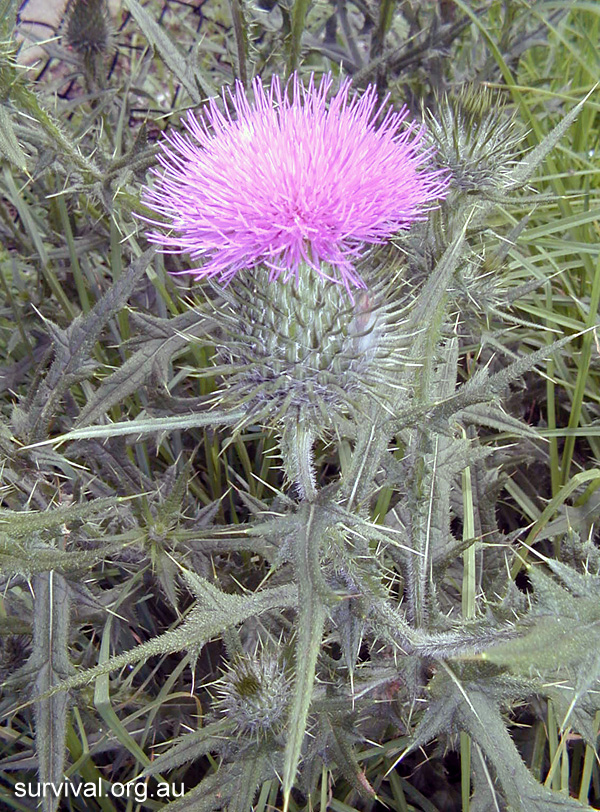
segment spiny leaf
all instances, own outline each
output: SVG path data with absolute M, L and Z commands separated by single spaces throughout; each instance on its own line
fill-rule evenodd
M 26 170 L 27 166 L 27 159 L 16 137 L 9 114 L 6 108 L 0 104 L 0 153 L 8 160 L 21 170 Z
M 145 418 L 97 426 L 93 426 L 75 429 L 55 438 L 39 442 L 23 448 L 35 448 L 50 444 L 60 444 L 69 440 L 88 439 L 129 435 L 141 435 L 151 433 L 159 433 L 179 429 L 186 429 L 199 427 L 236 425 L 245 416 L 245 412 L 240 410 L 226 412 L 208 411 L 203 413 L 159 418 Z
M 163 808 L 163 812 L 212 812 L 216 810 L 235 808 L 229 806 L 235 793 L 240 791 L 241 782 L 250 780 L 252 785 L 256 779 L 257 784 L 273 776 L 273 769 L 266 756 L 260 752 L 256 754 L 252 753 L 246 758 L 241 758 L 234 762 L 221 765 L 220 769 L 204 778 L 199 785 L 189 792 L 183 797 L 171 802 Z M 243 792 L 246 800 L 248 787 L 244 787 Z M 259 760 L 262 773 L 258 770 Z M 250 811 L 251 806 L 245 808 Z
M 231 798 L 228 808 L 228 812 L 246 812 L 252 808 L 257 789 L 262 779 L 270 759 L 264 748 L 258 748 L 241 762 L 242 767 L 235 781 Z
M 217 809 L 222 809 L 232 795 L 236 784 L 236 780 L 243 768 L 241 762 L 236 765 L 223 765 L 217 770 L 206 777 L 193 789 L 186 793 L 184 797 L 172 801 L 163 808 L 162 812 L 212 812 Z
M 429 685 L 429 703 L 415 731 L 409 750 L 424 745 L 441 733 L 455 733 L 460 730 L 468 733 L 481 749 L 484 756 L 493 766 L 499 784 L 511 810 L 515 812 L 549 812 L 553 810 L 575 812 L 590 808 L 572 799 L 554 793 L 537 783 L 525 765 L 505 725 L 499 707 L 510 696 L 527 690 L 526 685 L 513 682 L 497 673 L 473 670 L 465 678 L 448 669 L 436 675 Z
M 179 316 L 168 320 L 151 319 L 147 316 L 136 315 L 133 320 L 138 323 L 142 337 L 141 346 L 113 373 L 105 378 L 83 409 L 75 422 L 76 427 L 90 424 L 104 416 L 110 408 L 132 394 L 137 392 L 150 375 L 163 378 L 164 368 L 173 355 L 187 345 L 191 337 L 204 331 L 210 322 L 192 309 Z
M 83 156 L 72 138 L 66 135 L 59 124 L 48 111 L 44 109 L 35 93 L 23 82 L 18 82 L 13 85 L 11 92 L 12 101 L 19 110 L 33 118 L 41 127 L 48 138 L 51 146 L 57 158 L 64 160 L 66 156 L 78 169 L 82 171 L 90 178 L 96 180 L 104 180 L 102 173 L 92 160 Z
M 488 661 L 505 666 L 517 673 L 533 674 L 537 671 L 546 673 L 573 674 L 577 693 L 584 693 L 600 676 L 600 579 L 589 576 L 587 588 L 582 594 L 574 595 L 537 567 L 529 566 L 528 574 L 534 588 L 534 604 L 526 620 L 531 625 L 524 635 L 491 648 L 481 656 Z
M 107 559 L 122 549 L 122 545 L 105 545 L 94 550 L 71 550 L 67 551 L 48 546 L 26 544 L 0 536 L 0 573 L 5 577 L 19 575 L 28 578 L 35 574 L 40 574 L 51 570 L 64 575 L 77 572 L 93 566 L 99 561 Z
M 575 336 L 567 336 L 534 352 L 524 355 L 498 372 L 491 374 L 485 368 L 477 371 L 454 395 L 438 403 L 418 408 L 413 408 L 400 411 L 394 418 L 402 427 L 415 425 L 426 415 L 432 422 L 445 421 L 454 416 L 460 417 L 462 410 L 477 404 L 493 401 L 504 394 L 509 384 L 549 357 L 572 340 Z
M 171 630 L 110 659 L 105 663 L 76 674 L 54 688 L 51 692 L 63 691 L 89 683 L 99 676 L 160 654 L 169 654 L 188 649 L 198 649 L 211 639 L 219 635 L 225 630 L 241 623 L 248 618 L 272 609 L 296 606 L 297 596 L 295 587 L 284 585 L 245 596 L 229 595 L 218 590 L 220 608 L 207 609 L 197 606 L 192 609 L 187 619 L 176 630 Z M 214 594 L 213 590 L 206 588 L 209 594 Z
M 35 672 L 34 691 L 38 694 L 46 694 L 73 671 L 68 655 L 70 599 L 69 588 L 63 576 L 51 571 L 34 577 L 32 584 L 34 596 L 34 625 L 33 650 L 22 672 Z M 66 726 L 69 701 L 68 695 L 64 692 L 35 702 L 36 749 L 38 758 L 40 783 L 51 782 L 58 786 L 64 777 Z M 42 805 L 44 812 L 52 812 L 58 807 L 58 799 L 50 794 L 43 796 Z
M 555 682 L 551 683 L 545 682 L 543 688 L 544 695 L 552 702 L 561 731 L 571 729 L 580 735 L 591 748 L 596 749 L 598 735 L 597 714 L 600 710 L 600 699 L 596 691 L 589 691 L 585 693 L 576 692 L 572 686 L 564 682 Z
M 154 254 L 154 249 L 149 249 L 132 263 L 130 267 L 103 296 L 88 313 L 77 316 L 67 329 L 63 330 L 50 322 L 46 322 L 53 339 L 54 360 L 46 376 L 40 385 L 28 409 L 28 435 L 33 440 L 41 440 L 46 434 L 48 424 L 59 401 L 68 387 L 87 376 L 97 363 L 90 358 L 92 349 L 106 323 L 127 301 L 140 277 L 146 270 Z
M 0 508 L 0 531 L 16 538 L 23 536 L 28 536 L 36 532 L 58 528 L 67 523 L 78 520 L 84 520 L 101 512 L 104 516 L 109 515 L 116 506 L 126 500 L 118 498 L 100 498 L 86 502 L 67 505 L 59 505 L 45 511 L 11 511 Z
M 463 421 L 473 424 L 495 429 L 500 432 L 508 434 L 512 436 L 539 440 L 539 433 L 532 427 L 520 420 L 513 417 L 492 404 L 484 406 L 475 405 L 468 407 L 462 411 L 460 416 Z
M 537 168 L 548 154 L 557 144 L 574 122 L 588 100 L 598 88 L 597 84 L 561 121 L 537 146 L 522 159 L 512 171 L 511 178 L 513 187 L 518 187 L 530 179 Z
M 518 633 L 512 625 L 496 626 L 486 619 L 479 619 L 469 622 L 462 622 L 447 630 L 437 632 L 413 628 L 407 621 L 402 609 L 394 607 L 386 599 L 371 602 L 370 618 L 378 633 L 398 646 L 399 650 L 405 653 L 417 654 L 421 657 L 445 659 L 482 650 L 498 641 L 510 639 Z
M 300 530 L 294 543 L 295 571 L 298 587 L 298 611 L 296 623 L 296 640 L 293 696 L 290 708 L 283 774 L 284 809 L 287 809 L 299 762 L 314 685 L 317 659 L 321 646 L 326 611 L 320 591 L 320 577 L 315 578 L 316 569 L 319 565 L 319 554 L 323 541 L 324 528 L 315 505 L 305 505 L 305 526 Z
M 228 736 L 233 734 L 235 727 L 235 722 L 228 720 L 220 720 L 203 727 L 196 731 L 186 734 L 175 740 L 170 748 L 156 757 L 144 770 L 138 777 L 138 779 L 173 769 L 187 762 L 195 761 L 205 754 L 212 752 L 220 752 L 223 748 L 228 746 Z
M 208 98 L 217 95 L 211 83 L 198 68 L 192 68 L 191 64 L 184 58 L 178 47 L 164 30 L 149 13 L 146 8 L 135 0 L 126 0 L 126 5 L 149 42 L 157 49 L 165 63 L 185 89 L 196 106 L 201 102 L 202 98 L 198 90 L 197 81 Z
M 420 359 L 428 340 L 428 334 L 439 320 L 436 314 L 447 293 L 448 286 L 460 259 L 467 248 L 466 233 L 474 211 L 470 211 L 466 214 L 461 230 L 447 248 L 420 292 L 411 313 L 411 324 L 413 329 L 422 331 L 414 343 L 411 353 L 413 358 Z
M 326 716 L 327 724 L 332 742 L 332 754 L 343 775 L 350 784 L 361 796 L 371 800 L 377 797 L 364 772 L 360 767 L 353 748 L 350 735 L 340 724 Z

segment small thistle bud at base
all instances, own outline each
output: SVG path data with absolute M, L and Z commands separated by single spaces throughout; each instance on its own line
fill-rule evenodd
M 290 689 L 290 681 L 275 655 L 262 651 L 253 656 L 245 655 L 236 657 L 228 666 L 222 677 L 216 683 L 216 708 L 223 716 L 235 723 L 239 734 L 255 739 L 263 738 L 270 733 L 277 734 L 285 723 Z

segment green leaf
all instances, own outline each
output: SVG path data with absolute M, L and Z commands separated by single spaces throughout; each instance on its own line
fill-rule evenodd
M 373 800 L 377 797 L 375 792 L 366 777 L 365 772 L 361 769 L 352 745 L 352 735 L 335 720 L 325 717 L 332 742 L 332 755 L 337 765 L 346 779 L 358 794 L 365 798 Z
M 177 629 L 171 630 L 131 649 L 113 657 L 106 662 L 78 673 L 63 682 L 50 692 L 63 691 L 86 684 L 105 674 L 156 655 L 169 654 L 186 650 L 198 650 L 214 637 L 250 618 L 272 609 L 295 607 L 297 603 L 297 591 L 292 585 L 288 585 L 262 590 L 256 593 L 244 596 L 226 594 L 206 581 L 202 586 L 203 593 L 209 597 L 211 609 L 201 605 L 193 607 L 187 618 Z M 196 586 L 202 579 L 196 575 L 194 579 Z
M 548 503 L 539 517 L 535 522 L 524 542 L 524 548 L 519 558 L 515 561 L 511 570 L 511 576 L 514 578 L 528 556 L 530 547 L 555 515 L 562 507 L 568 498 L 580 487 L 586 483 L 590 482 L 594 484 L 600 480 L 600 471 L 596 469 L 581 471 L 570 479 Z
M 194 104 L 197 105 L 203 100 L 198 90 L 198 84 L 208 97 L 217 95 L 211 83 L 197 67 L 193 68 L 186 60 L 175 43 L 143 6 L 135 0 L 126 0 L 126 5 L 150 44 L 155 47 L 167 66 L 171 70 L 175 77 L 184 87 Z
M 422 288 L 412 309 L 410 322 L 407 331 L 410 335 L 411 329 L 417 331 L 417 337 L 413 344 L 411 354 L 414 359 L 420 360 L 426 347 L 438 342 L 439 334 L 440 308 L 445 299 L 450 281 L 462 256 L 467 249 L 466 234 L 475 209 L 465 215 L 461 230 L 444 252 L 433 271 Z
M 232 796 L 238 775 L 243 771 L 243 766 L 240 764 L 223 766 L 219 769 L 202 780 L 199 785 L 185 794 L 183 798 L 179 798 L 166 805 L 160 812 L 212 812 L 217 809 L 223 809 L 223 805 Z
M 59 528 L 66 523 L 78 520 L 85 520 L 99 513 L 109 515 L 118 504 L 127 500 L 112 497 L 92 500 L 85 502 L 67 505 L 60 505 L 44 511 L 13 511 L 0 509 L 0 531 L 14 537 L 29 536 L 33 533 Z
M 491 403 L 485 406 L 475 405 L 468 407 L 462 411 L 460 416 L 462 421 L 494 429 L 500 432 L 513 436 L 539 440 L 539 434 L 536 429 L 518 419 L 513 417 Z
M 8 40 L 14 29 L 16 16 L 22 4 L 21 0 L 0 0 L 0 40 Z
M 531 178 L 537 168 L 548 154 L 557 144 L 574 122 L 588 100 L 598 88 L 597 84 L 560 122 L 543 140 L 516 165 L 511 174 L 513 187 L 517 187 L 522 185 Z
M 139 349 L 135 352 L 112 374 L 104 379 L 94 394 L 83 409 L 75 422 L 76 428 L 91 423 L 104 417 L 111 407 L 138 391 L 144 382 L 151 376 L 160 379 L 165 377 L 165 367 L 173 355 L 189 343 L 190 337 L 202 332 L 207 322 L 195 310 L 190 310 L 173 319 L 158 319 L 136 314 L 134 318 L 141 330 L 143 340 Z
M 73 384 L 88 376 L 96 365 L 96 361 L 91 359 L 92 350 L 106 323 L 126 302 L 154 255 L 154 249 L 149 249 L 137 259 L 133 261 L 131 265 L 93 307 L 88 313 L 77 316 L 67 329 L 62 329 L 48 321 L 46 323 L 53 339 L 54 359 L 46 376 L 40 384 L 27 413 L 29 439 L 38 440 L 46 436 L 48 425 L 65 391 Z
M 512 812 L 549 812 L 558 811 L 580 812 L 589 808 L 575 800 L 553 792 L 535 781 L 522 759 L 506 727 L 499 707 L 510 697 L 527 691 L 527 685 L 513 680 L 496 672 L 487 672 L 483 669 L 468 669 L 459 677 L 446 666 L 444 671 L 438 673 L 428 685 L 429 703 L 415 731 L 410 747 L 402 754 L 401 759 L 409 751 L 426 744 L 441 733 L 454 734 L 460 730 L 468 733 L 481 750 L 487 762 L 492 764 L 498 782 Z
M 229 745 L 228 737 L 234 733 L 235 723 L 230 720 L 220 720 L 182 736 L 174 741 L 172 746 L 165 752 L 157 756 L 144 770 L 138 777 L 138 779 L 173 769 L 185 763 L 195 761 L 207 753 L 218 752 Z
M 262 780 L 269 761 L 269 755 L 264 748 L 257 748 L 252 754 L 241 762 L 241 769 L 235 779 L 231 799 L 227 808 L 228 812 L 246 812 L 253 809 L 253 802 L 258 787 Z
M 107 559 L 110 555 L 118 552 L 122 549 L 122 545 L 103 546 L 94 550 L 68 551 L 58 549 L 54 547 L 28 544 L 0 536 L 0 573 L 5 577 L 19 575 L 28 578 L 35 574 L 39 574 L 52 570 L 62 574 L 74 573 L 91 567 L 99 561 Z
M 225 412 L 209 411 L 195 414 L 158 418 L 143 418 L 134 420 L 75 429 L 57 437 L 24 447 L 25 449 L 34 448 L 50 444 L 60 444 L 71 440 L 90 439 L 128 435 L 142 435 L 150 433 L 158 433 L 181 429 L 214 426 L 227 426 L 234 425 L 246 416 L 243 410 Z
M 27 169 L 27 159 L 25 154 L 21 148 L 14 132 L 11 119 L 6 108 L 0 103 L 0 153 L 9 161 L 23 171 Z
M 320 591 L 321 582 L 319 554 L 323 541 L 323 525 L 319 518 L 319 512 L 314 504 L 304 504 L 304 520 L 294 542 L 295 570 L 298 587 L 298 610 L 295 627 L 296 638 L 293 694 L 289 715 L 283 775 L 284 811 L 288 808 L 291 790 L 294 784 L 306 728 L 315 679 L 317 658 L 321 647 L 326 611 Z
M 41 105 L 35 93 L 22 82 L 14 85 L 11 91 L 12 100 L 17 108 L 37 121 L 46 135 L 49 139 L 57 159 L 62 160 L 66 157 L 90 178 L 94 180 L 104 180 L 103 174 L 90 159 L 84 157 L 72 139 L 64 134 L 59 124 Z
M 163 808 L 162 812 L 213 812 L 213 810 L 235 810 L 241 812 L 242 807 L 238 805 L 235 797 L 238 792 L 246 803 L 252 787 L 272 776 L 273 770 L 266 755 L 260 751 L 243 758 L 239 758 L 235 763 L 225 764 L 220 767 L 218 771 L 209 775 L 196 787 L 184 796 L 168 804 Z M 248 804 L 243 812 L 250 812 L 252 806 Z
M 592 576 L 583 576 L 573 571 L 573 576 L 579 576 L 578 581 L 582 580 L 586 588 L 575 595 L 536 567 L 528 566 L 528 574 L 534 588 L 535 603 L 526 619 L 530 625 L 526 633 L 515 639 L 500 644 L 489 649 L 480 656 L 485 659 L 496 664 L 510 668 L 513 672 L 533 675 L 536 671 L 548 674 L 568 675 L 574 678 L 576 690 L 574 701 L 600 678 L 600 579 Z
M 150 763 L 149 759 L 121 722 L 114 710 L 110 698 L 110 691 L 108 674 L 103 674 L 96 680 L 94 692 L 94 706 L 112 734 L 136 759 L 140 763 L 146 766 Z M 99 655 L 99 662 L 102 663 L 108 660 L 110 652 L 112 617 L 110 614 L 107 619 L 102 637 Z
M 21 672 L 35 674 L 33 682 L 34 693 L 46 694 L 74 671 L 67 654 L 70 622 L 70 596 L 68 584 L 62 575 L 51 571 L 34 577 L 32 583 L 34 598 L 34 628 L 32 653 Z M 36 742 L 40 782 L 52 782 L 57 788 L 64 779 L 67 716 L 69 705 L 69 697 L 65 692 L 38 701 L 34 704 L 35 718 Z M 43 797 L 42 806 L 44 812 L 54 812 L 58 806 L 58 800 L 51 792 Z

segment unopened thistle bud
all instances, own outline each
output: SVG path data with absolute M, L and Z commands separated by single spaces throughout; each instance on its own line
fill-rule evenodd
M 278 426 L 300 422 L 317 435 L 334 427 L 339 416 L 354 416 L 366 407 L 368 398 L 386 400 L 403 364 L 409 340 L 400 308 L 390 295 L 390 279 L 370 279 L 369 289 L 358 292 L 352 301 L 340 284 L 323 280 L 309 267 L 299 267 L 295 282 L 270 281 L 268 270 L 260 269 L 239 275 L 221 294 L 227 303 L 227 310 L 222 306 L 213 315 L 222 327 L 223 339 L 217 345 L 217 356 L 222 365 L 223 383 L 215 398 L 230 407 L 245 406 L 252 419 Z
M 110 33 L 109 14 L 106 0 L 71 0 L 67 8 L 66 21 L 64 35 L 65 42 L 77 53 L 85 59 L 95 54 L 103 54 L 109 49 L 110 39 Z
M 498 191 L 511 182 L 511 173 L 523 140 L 523 134 L 514 117 L 505 112 L 503 101 L 496 98 L 490 90 L 469 85 L 457 94 L 445 96 L 440 102 L 435 112 L 427 115 L 428 137 L 436 149 L 435 158 L 438 165 L 450 171 L 451 187 L 463 192 L 473 192 L 486 193 Z
M 228 666 L 225 672 L 215 685 L 216 700 L 215 704 L 218 711 L 229 720 L 234 722 L 240 735 L 256 739 L 281 730 L 285 721 L 290 691 L 290 680 L 274 654 L 262 651 L 253 656 L 247 655 L 237 656 Z

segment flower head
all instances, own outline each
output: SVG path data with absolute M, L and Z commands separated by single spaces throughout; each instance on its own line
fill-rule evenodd
M 513 183 L 512 174 L 518 152 L 522 150 L 523 134 L 514 115 L 506 115 L 504 101 L 495 97 L 490 90 L 468 84 L 462 86 L 457 94 L 444 97 L 435 113 L 427 113 L 428 125 L 427 138 L 434 147 L 436 164 L 449 170 L 451 178 L 451 187 L 464 193 L 495 194 Z
M 290 680 L 285 670 L 271 652 L 258 649 L 254 656 L 245 654 L 239 655 L 231 662 L 215 685 L 216 700 L 215 705 L 222 713 L 224 717 L 235 723 L 237 731 L 252 738 L 259 739 L 280 729 L 286 716 L 290 690 Z
M 382 112 L 373 84 L 361 95 L 350 96 L 350 80 L 345 80 L 328 104 L 327 96 L 333 80 L 328 73 L 317 85 L 312 77 L 306 87 L 295 74 L 285 88 L 276 76 L 266 89 L 258 77 L 253 83 L 253 101 L 249 100 L 241 84 L 228 94 L 236 115 L 221 111 L 216 99 L 211 99 L 198 116 L 190 112 L 184 122 L 186 133 L 171 132 L 164 138 L 154 184 L 144 190 L 144 201 L 162 220 L 144 219 L 161 230 L 150 231 L 148 238 L 167 252 L 187 253 L 198 265 L 186 271 L 198 277 L 217 277 L 226 284 L 239 270 L 265 265 L 270 271 L 271 279 L 297 277 L 300 265 L 309 265 L 322 277 L 353 287 L 365 287 L 354 265 L 367 245 L 380 243 L 424 216 L 424 210 L 446 193 L 446 173 L 424 169 L 432 152 L 421 148 L 422 130 L 413 124 L 405 125 L 407 110 Z

